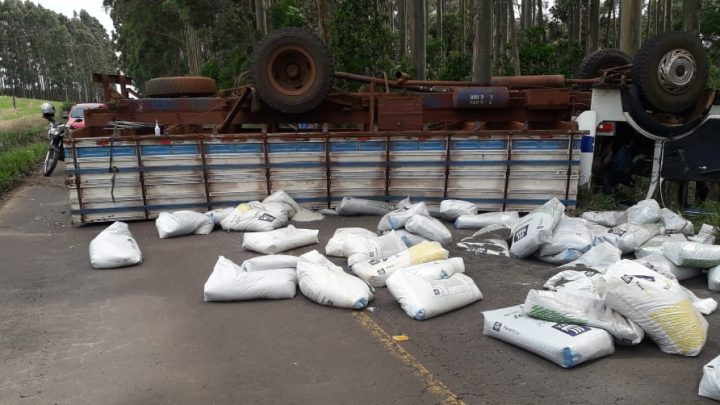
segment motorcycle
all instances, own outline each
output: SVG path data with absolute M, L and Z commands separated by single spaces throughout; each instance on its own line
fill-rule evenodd
M 55 120 L 55 111 L 53 106 L 48 103 L 44 103 L 41 108 L 43 113 L 43 117 L 49 121 L 49 127 L 47 137 L 49 141 L 49 145 L 43 165 L 43 173 L 46 177 L 51 175 L 56 167 L 59 160 L 63 161 L 65 160 L 63 143 L 64 137 L 68 131 L 66 124 L 58 124 Z

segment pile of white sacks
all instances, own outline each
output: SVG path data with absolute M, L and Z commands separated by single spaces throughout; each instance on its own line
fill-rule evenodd
M 715 299 L 700 299 L 678 282 L 707 273 L 709 289 L 720 292 L 720 246 L 715 245 L 715 228 L 704 224 L 696 235 L 691 222 L 650 200 L 644 200 L 624 211 L 584 212 L 579 219 L 566 216 L 563 204 L 556 198 L 522 217 L 516 212 L 479 213 L 474 203 L 446 199 L 436 209 L 406 199 L 395 205 L 382 202 L 346 197 L 330 215 L 382 215 L 376 231 L 362 228 L 338 228 L 325 247 L 325 255 L 315 250 L 297 257 L 280 253 L 318 243 L 318 230 L 296 228 L 287 222 L 322 219 L 322 215 L 303 209 L 287 194 L 279 190 L 264 200 L 204 214 L 188 211 L 161 214 L 155 222 L 160 238 L 209 233 L 218 225 L 225 230 L 244 231 L 243 249 L 263 254 L 237 265 L 221 255 L 204 287 L 205 301 L 220 301 L 293 298 L 298 284 L 303 295 L 317 303 L 334 307 L 363 309 L 372 301 L 376 288 L 387 287 L 407 315 L 421 321 L 481 300 L 483 296 L 474 281 L 464 274 L 463 258 L 448 258 L 453 235 L 440 218 L 462 229 L 478 229 L 474 234 L 455 243 L 458 248 L 472 253 L 537 259 L 560 266 L 557 273 L 546 282 L 544 290 L 530 290 L 523 304 L 484 312 L 484 333 L 536 353 L 566 368 L 614 353 L 614 344 L 637 345 L 647 336 L 664 352 L 695 357 L 705 345 L 708 324 L 704 318 L 718 307 Z M 102 232 L 90 244 L 90 261 L 95 268 L 122 267 L 142 262 L 142 255 L 126 224 L 117 222 Z M 720 364 L 720 357 L 707 365 L 700 394 L 720 400 L 720 373 L 714 378 L 714 363 Z M 327 256 L 347 258 L 347 269 L 333 263 Z

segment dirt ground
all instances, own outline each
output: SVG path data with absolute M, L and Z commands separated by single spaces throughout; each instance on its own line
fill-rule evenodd
M 552 266 L 531 261 L 468 255 L 451 248 L 451 255 L 465 258 L 466 273 L 478 283 L 485 300 L 422 323 L 408 318 L 386 290 L 381 288 L 372 302 L 373 311 L 353 311 L 319 306 L 299 294 L 292 300 L 224 303 L 203 303 L 202 287 L 220 254 L 238 263 L 255 255 L 240 248 L 242 234 L 217 231 L 209 235 L 159 240 L 153 221 L 129 224 L 146 258 L 142 265 L 118 270 L 93 270 L 88 261 L 88 244 L 104 225 L 71 226 L 61 166 L 52 178 L 36 177 L 0 203 L 0 392 L 0 404 L 56 403 L 60 404 L 335 403 L 351 404 L 384 403 L 410 404 L 451 402 L 458 399 L 470 404 L 607 403 L 653 403 L 682 404 L 706 401 L 696 395 L 703 365 L 719 354 L 720 314 L 707 316 L 710 326 L 707 345 L 699 356 L 692 358 L 664 354 L 648 339 L 637 347 L 616 347 L 616 354 L 567 370 L 521 349 L 484 336 L 482 311 L 521 304 L 529 288 L 539 288 L 555 271 Z M 320 252 L 336 227 L 354 226 L 375 229 L 379 217 L 329 217 L 319 222 L 294 224 L 299 227 L 320 229 L 320 244 L 289 252 L 297 255 L 317 248 Z M 701 297 L 718 296 L 706 289 L 704 276 L 683 283 Z M 405 333 L 410 340 L 397 344 L 387 337 Z M 472 232 L 453 230 L 456 240 Z

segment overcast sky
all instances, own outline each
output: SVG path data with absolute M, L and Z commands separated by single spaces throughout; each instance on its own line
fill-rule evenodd
M 101 24 L 105 27 L 109 35 L 113 28 L 112 21 L 110 17 L 104 10 L 102 6 L 104 0 L 30 0 L 30 2 L 41 5 L 46 8 L 65 15 L 69 17 L 73 17 L 73 10 L 78 12 L 82 9 L 85 9 L 89 14 L 99 20 Z

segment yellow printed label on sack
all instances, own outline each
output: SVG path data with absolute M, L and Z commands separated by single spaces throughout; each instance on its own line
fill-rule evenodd
M 687 354 L 694 355 L 703 347 L 706 337 L 702 317 L 689 300 L 685 299 L 673 305 L 667 306 L 650 314 L 649 317 L 659 325 L 665 334 L 666 333 L 677 349 L 679 354 Z
M 443 248 L 438 242 L 423 242 L 410 248 L 407 251 L 409 255 L 412 265 L 422 264 L 431 261 L 447 259 L 449 252 Z
M 239 204 L 235 209 L 239 214 L 243 214 L 253 209 L 254 208 L 250 205 L 246 203 L 241 203 L 243 204 Z

